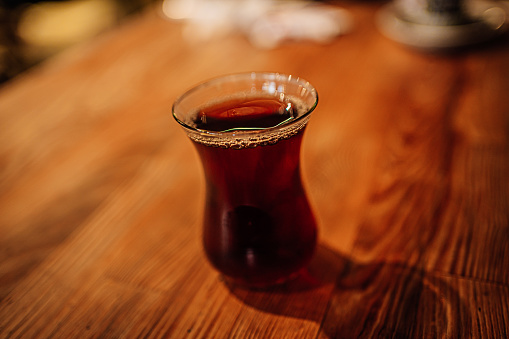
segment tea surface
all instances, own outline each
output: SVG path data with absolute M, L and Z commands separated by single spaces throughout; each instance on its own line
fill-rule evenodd
M 232 99 L 208 106 L 199 110 L 194 120 L 195 128 L 211 131 L 223 131 L 238 128 L 264 128 L 276 126 L 289 119 L 294 118 L 295 111 L 293 102 L 287 101 L 282 101 L 278 100 L 273 97 L 253 97 L 249 98 L 242 98 Z

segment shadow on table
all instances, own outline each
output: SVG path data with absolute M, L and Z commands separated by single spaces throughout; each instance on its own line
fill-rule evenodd
M 408 267 L 398 263 L 379 262 L 368 264 L 357 263 L 322 244 L 320 245 L 307 273 L 287 284 L 266 290 L 249 290 L 234 286 L 228 286 L 231 293 L 245 304 L 261 311 L 277 315 L 310 320 L 320 324 L 320 332 L 329 338 L 388 337 L 404 338 L 413 337 L 440 337 L 445 333 L 454 337 L 467 337 L 472 324 L 467 308 L 458 291 L 458 287 L 455 281 L 443 275 L 429 273 L 415 267 Z

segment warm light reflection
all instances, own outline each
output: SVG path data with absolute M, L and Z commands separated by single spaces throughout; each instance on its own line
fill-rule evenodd
M 118 10 L 114 0 L 84 0 L 82 1 L 56 2 L 42 2 L 29 7 L 22 15 L 19 27 L 19 34 L 25 42 L 31 45 L 42 46 L 65 46 L 77 42 L 95 35 L 105 29 L 114 26 Z
M 171 19 L 175 20 L 188 19 L 192 17 L 196 9 L 196 0 L 164 0 L 162 4 L 162 11 L 165 16 Z
M 311 1 L 305 1 L 289 0 L 285 1 L 265 0 L 164 0 L 162 4 L 162 15 L 171 20 L 185 20 L 184 33 L 185 38 L 191 42 L 199 42 L 232 34 L 243 34 L 254 46 L 267 49 L 274 48 L 287 41 L 313 41 L 319 43 L 328 43 L 338 36 L 349 33 L 352 28 L 353 21 L 351 15 L 345 10 L 338 7 Z

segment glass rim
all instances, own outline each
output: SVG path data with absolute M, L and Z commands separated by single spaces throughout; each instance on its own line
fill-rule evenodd
M 300 122 L 308 118 L 310 114 L 314 111 L 318 104 L 318 94 L 314 86 L 308 80 L 288 74 L 273 72 L 258 72 L 254 71 L 252 72 L 235 73 L 214 77 L 197 84 L 180 95 L 174 102 L 172 106 L 172 116 L 186 131 L 212 137 L 229 136 L 256 135 L 256 134 L 272 132 L 284 127 L 291 126 Z M 295 118 L 290 118 L 274 126 L 256 128 L 233 128 L 221 131 L 212 131 L 198 128 L 189 125 L 176 115 L 176 108 L 180 102 L 190 95 L 212 85 L 222 82 L 235 81 L 236 79 L 249 78 L 253 79 L 282 80 L 288 82 L 301 83 L 307 90 L 311 92 L 314 98 L 313 104 L 307 108 L 305 112 Z

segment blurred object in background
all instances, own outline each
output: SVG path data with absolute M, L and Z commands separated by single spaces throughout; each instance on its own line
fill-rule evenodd
M 319 43 L 326 43 L 341 35 L 348 33 L 351 29 L 353 20 L 345 10 L 318 1 L 300 0 L 45 0 L 0 0 L 0 83 L 7 81 L 31 67 L 77 43 L 91 38 L 121 22 L 126 16 L 139 11 L 151 4 L 157 3 L 166 19 L 184 21 L 184 37 L 192 43 L 197 43 L 231 34 L 243 34 L 255 46 L 261 48 L 274 48 L 287 41 L 313 41 Z
M 91 38 L 119 23 L 126 16 L 142 9 L 155 0 L 56 0 L 50 1 L 28 0 L 0 0 L 0 83 L 10 79 L 34 65 L 77 43 Z
M 447 51 L 492 40 L 508 31 L 509 1 L 469 0 L 394 0 L 379 12 L 378 23 L 381 32 L 391 39 L 406 45 L 429 51 Z
M 353 20 L 347 11 L 337 7 L 311 1 L 281 0 L 164 0 L 162 7 L 163 15 L 168 19 L 185 21 L 184 36 L 189 41 L 198 43 L 215 38 L 223 37 L 230 34 L 241 33 L 255 46 L 261 48 L 274 48 L 287 41 L 299 41 L 303 40 L 321 43 L 326 43 L 341 35 L 351 32 Z
M 18 35 L 25 45 L 25 56 L 30 61 L 41 60 L 79 42 L 95 36 L 106 29 L 115 25 L 118 17 L 118 8 L 113 0 L 83 0 L 81 1 L 49 2 L 36 4 L 29 7 L 22 13 L 18 27 Z

